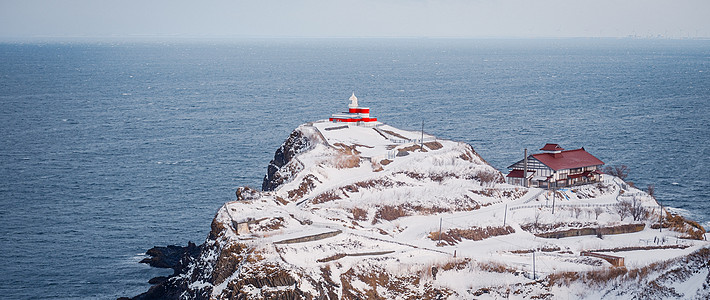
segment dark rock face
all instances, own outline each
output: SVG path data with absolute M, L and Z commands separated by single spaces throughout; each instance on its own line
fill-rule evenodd
M 146 254 L 151 256 L 150 258 L 146 258 L 141 261 L 141 263 L 146 263 L 153 267 L 160 268 L 172 268 L 176 271 L 178 271 L 180 261 L 185 254 L 199 252 L 199 248 L 193 242 L 188 242 L 188 247 L 183 247 L 174 245 L 170 245 L 166 247 L 154 247 L 148 250 Z
M 203 245 L 198 246 L 191 242 L 185 247 L 172 245 L 165 247 L 156 247 L 152 248 L 145 253 L 152 256 L 141 261 L 141 263 L 147 263 L 153 267 L 164 268 L 172 268 L 174 271 L 173 275 L 166 277 L 161 276 L 150 279 L 148 283 L 155 284 L 148 291 L 133 298 L 119 298 L 120 300 L 127 299 L 140 300 L 167 299 L 179 299 L 180 295 L 187 287 L 185 282 L 171 279 L 184 272 L 190 262 L 196 259 L 202 251 Z
M 300 130 L 294 130 L 282 145 L 277 150 L 273 160 L 271 160 L 267 170 L 267 174 L 264 178 L 262 185 L 262 191 L 273 191 L 279 186 L 287 181 L 289 177 L 285 174 L 281 174 L 278 172 L 282 167 L 288 163 L 299 153 L 309 148 L 310 144 L 308 138 L 304 136 Z

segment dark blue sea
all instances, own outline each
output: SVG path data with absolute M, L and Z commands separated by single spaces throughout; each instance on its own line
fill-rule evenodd
M 710 224 L 710 41 L 690 40 L 578 39 L 501 40 L 393 39 L 257 39 L 232 41 L 0 43 L 0 239 L 0 299 L 114 299 L 147 291 L 149 278 L 170 273 L 138 263 L 151 246 L 205 241 L 214 212 L 225 202 L 234 200 L 237 186 L 260 187 L 268 163 L 276 149 L 298 124 L 325 118 L 344 109 L 353 91 L 380 121 L 402 128 L 418 130 L 423 120 L 426 131 L 440 137 L 469 142 L 490 163 L 501 170 L 523 157 L 523 148 L 534 150 L 551 141 L 569 149 L 583 147 L 608 164 L 627 164 L 630 168 L 629 180 L 641 188 L 654 183 L 658 200 L 686 216 Z

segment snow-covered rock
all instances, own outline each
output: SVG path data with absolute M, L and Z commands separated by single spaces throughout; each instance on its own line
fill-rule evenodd
M 245 188 L 237 189 L 237 200 L 221 207 L 213 220 L 210 234 L 198 256 L 184 256 L 182 270 L 155 289 L 172 298 L 193 299 L 363 299 L 381 299 L 564 298 L 613 299 L 690 298 L 706 299 L 710 293 L 709 261 L 710 245 L 705 241 L 685 237 L 704 238 L 704 233 L 691 222 L 669 218 L 660 226 L 661 209 L 652 197 L 625 184 L 617 178 L 604 176 L 604 182 L 559 190 L 554 195 L 549 191 L 505 184 L 501 173 L 484 161 L 470 145 L 383 125 L 371 128 L 320 121 L 299 126 L 277 151 L 268 168 L 261 191 Z M 622 257 L 625 267 L 611 266 Z M 581 252 L 593 252 L 598 256 L 581 256 Z M 605 260 L 597 254 L 606 255 L 617 259 Z

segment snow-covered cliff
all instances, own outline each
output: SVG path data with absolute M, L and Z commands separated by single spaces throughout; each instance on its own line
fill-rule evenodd
M 555 195 L 545 190 L 512 186 L 504 183 L 502 174 L 483 160 L 470 145 L 383 125 L 373 128 L 342 125 L 322 121 L 299 126 L 277 151 L 268 168 L 261 191 L 245 187 L 237 189 L 237 200 L 221 206 L 212 223 L 210 234 L 198 254 L 184 256 L 175 275 L 136 299 L 156 297 L 191 299 L 394 299 L 577 298 L 640 299 L 663 298 L 707 299 L 710 294 L 710 247 L 700 226 L 676 216 L 660 216 L 661 209 L 650 196 L 612 176 L 604 176 L 603 182 L 560 190 Z

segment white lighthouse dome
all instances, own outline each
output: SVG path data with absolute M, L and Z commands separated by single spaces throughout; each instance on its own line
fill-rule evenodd
M 350 108 L 357 108 L 358 106 L 358 101 L 357 97 L 353 93 L 351 97 L 348 99 L 352 102 L 347 106 Z

